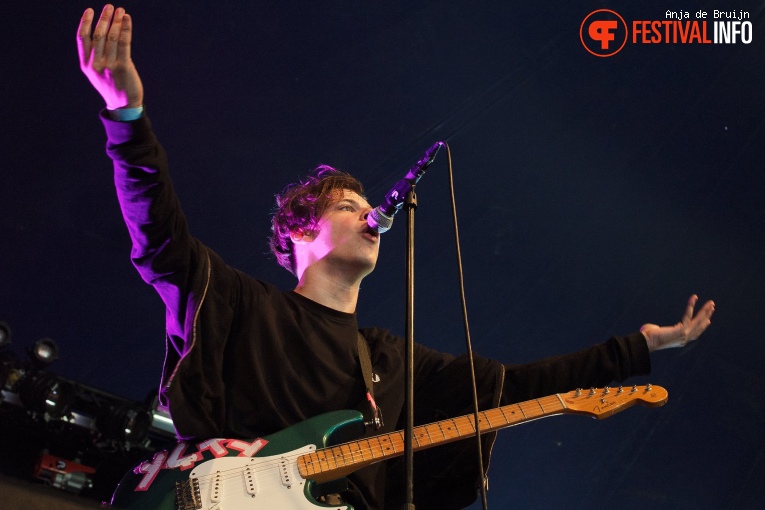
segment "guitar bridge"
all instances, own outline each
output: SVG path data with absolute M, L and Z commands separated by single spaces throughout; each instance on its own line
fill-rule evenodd
M 190 478 L 187 480 L 176 482 L 175 487 L 176 497 L 175 506 L 175 510 L 196 510 L 202 508 L 202 505 L 198 478 Z

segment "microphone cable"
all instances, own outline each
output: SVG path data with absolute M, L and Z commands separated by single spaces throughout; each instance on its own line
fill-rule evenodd
M 458 225 L 454 186 L 453 167 L 449 144 L 444 142 L 447 154 L 448 174 L 454 231 L 458 273 L 458 282 L 460 293 L 463 322 L 465 333 L 466 348 L 470 366 L 472 389 L 473 410 L 475 427 L 480 479 L 482 506 L 483 510 L 488 510 L 487 491 L 487 478 L 484 470 L 481 434 L 479 423 L 479 410 L 475 369 L 468 317 L 465 292 L 463 268 Z

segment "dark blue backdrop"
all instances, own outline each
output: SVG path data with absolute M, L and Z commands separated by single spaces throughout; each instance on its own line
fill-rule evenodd
M 762 305 L 765 301 L 763 207 L 765 32 L 761 2 L 716 3 L 552 2 L 541 4 L 475 0 L 362 2 L 132 1 L 123 4 L 135 17 L 134 58 L 145 84 L 147 109 L 170 156 L 174 179 L 194 233 L 236 266 L 288 289 L 292 278 L 266 254 L 272 197 L 285 183 L 324 162 L 359 175 L 373 204 L 436 139 L 449 142 L 453 154 L 472 332 L 476 351 L 503 361 L 521 362 L 579 349 L 614 334 L 635 331 L 643 322 L 677 322 L 691 292 L 718 303 L 712 326 L 700 341 L 684 349 L 654 354 L 651 381 L 669 389 L 670 403 L 661 409 L 632 409 L 600 423 L 579 417 L 554 418 L 502 432 L 493 456 L 489 501 L 492 508 L 744 509 L 765 505 L 765 391 Z M 156 385 L 163 356 L 163 307 L 130 265 L 128 239 L 115 199 L 98 111 L 103 105 L 78 68 L 74 35 L 85 1 L 6 4 L 0 22 L 2 120 L 0 192 L 0 319 L 10 323 L 19 352 L 44 335 L 56 339 L 63 351 L 54 371 L 105 390 L 140 400 Z M 443 152 L 417 189 L 417 340 L 440 350 L 463 352 Z M 748 10 L 753 27 L 753 43 L 746 45 L 631 45 L 612 58 L 595 58 L 580 45 L 579 27 L 586 14 L 605 6 L 628 19 L 662 20 L 666 10 Z M 359 322 L 403 331 L 403 219 L 385 236 L 378 270 L 363 284 Z

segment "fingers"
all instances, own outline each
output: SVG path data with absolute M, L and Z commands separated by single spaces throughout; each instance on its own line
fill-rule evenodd
M 692 320 L 694 312 L 695 306 L 698 300 L 698 296 L 694 294 L 689 298 L 684 315 L 683 316 L 682 321 L 685 325 Z
M 106 38 L 106 45 L 104 49 L 104 56 L 108 66 L 116 60 L 119 46 L 120 46 L 122 35 L 123 21 L 125 13 L 124 9 L 119 8 L 115 10 Z
M 703 305 L 694 319 L 694 323 L 690 335 L 690 340 L 694 340 L 700 336 L 707 328 L 711 323 L 711 317 L 715 309 L 714 302 L 710 300 Z
M 122 25 L 119 36 L 119 42 L 117 55 L 117 59 L 127 62 L 131 59 L 132 24 L 132 19 L 126 12 L 122 20 Z
M 102 10 L 94 30 L 92 26 L 94 17 L 94 10 L 89 8 L 84 12 L 79 24 L 77 36 L 81 68 L 89 65 L 99 69 L 112 66 L 115 61 L 129 62 L 131 57 L 130 47 L 132 36 L 132 19 L 123 8 L 115 8 L 110 4 L 106 4 Z
M 92 58 L 97 61 L 99 61 L 104 57 L 105 47 L 107 40 L 107 36 L 114 11 L 114 7 L 110 4 L 106 4 L 103 9 L 92 35 Z
M 92 22 L 94 16 L 94 12 L 92 8 L 88 8 L 83 14 L 78 28 L 77 37 L 78 52 L 80 60 L 81 66 L 85 64 L 89 58 L 91 45 L 91 39 L 90 35 Z
M 689 299 L 682 321 L 672 326 L 661 327 L 655 324 L 646 323 L 639 329 L 646 339 L 649 351 L 653 351 L 673 347 L 683 347 L 689 342 L 697 339 L 707 328 L 711 323 L 710 318 L 714 311 L 714 302 L 710 300 L 705 303 L 694 317 L 694 309 L 698 299 L 698 295 L 692 295 Z

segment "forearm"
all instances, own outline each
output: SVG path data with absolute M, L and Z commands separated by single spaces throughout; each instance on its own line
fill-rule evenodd
M 648 350 L 644 336 L 638 332 L 625 337 L 613 337 L 606 342 L 575 353 L 548 358 L 530 364 L 505 366 L 505 381 L 502 399 L 503 404 L 518 402 L 551 394 L 568 391 L 580 387 L 604 386 L 616 381 L 623 381 L 629 377 L 650 373 L 651 364 Z

